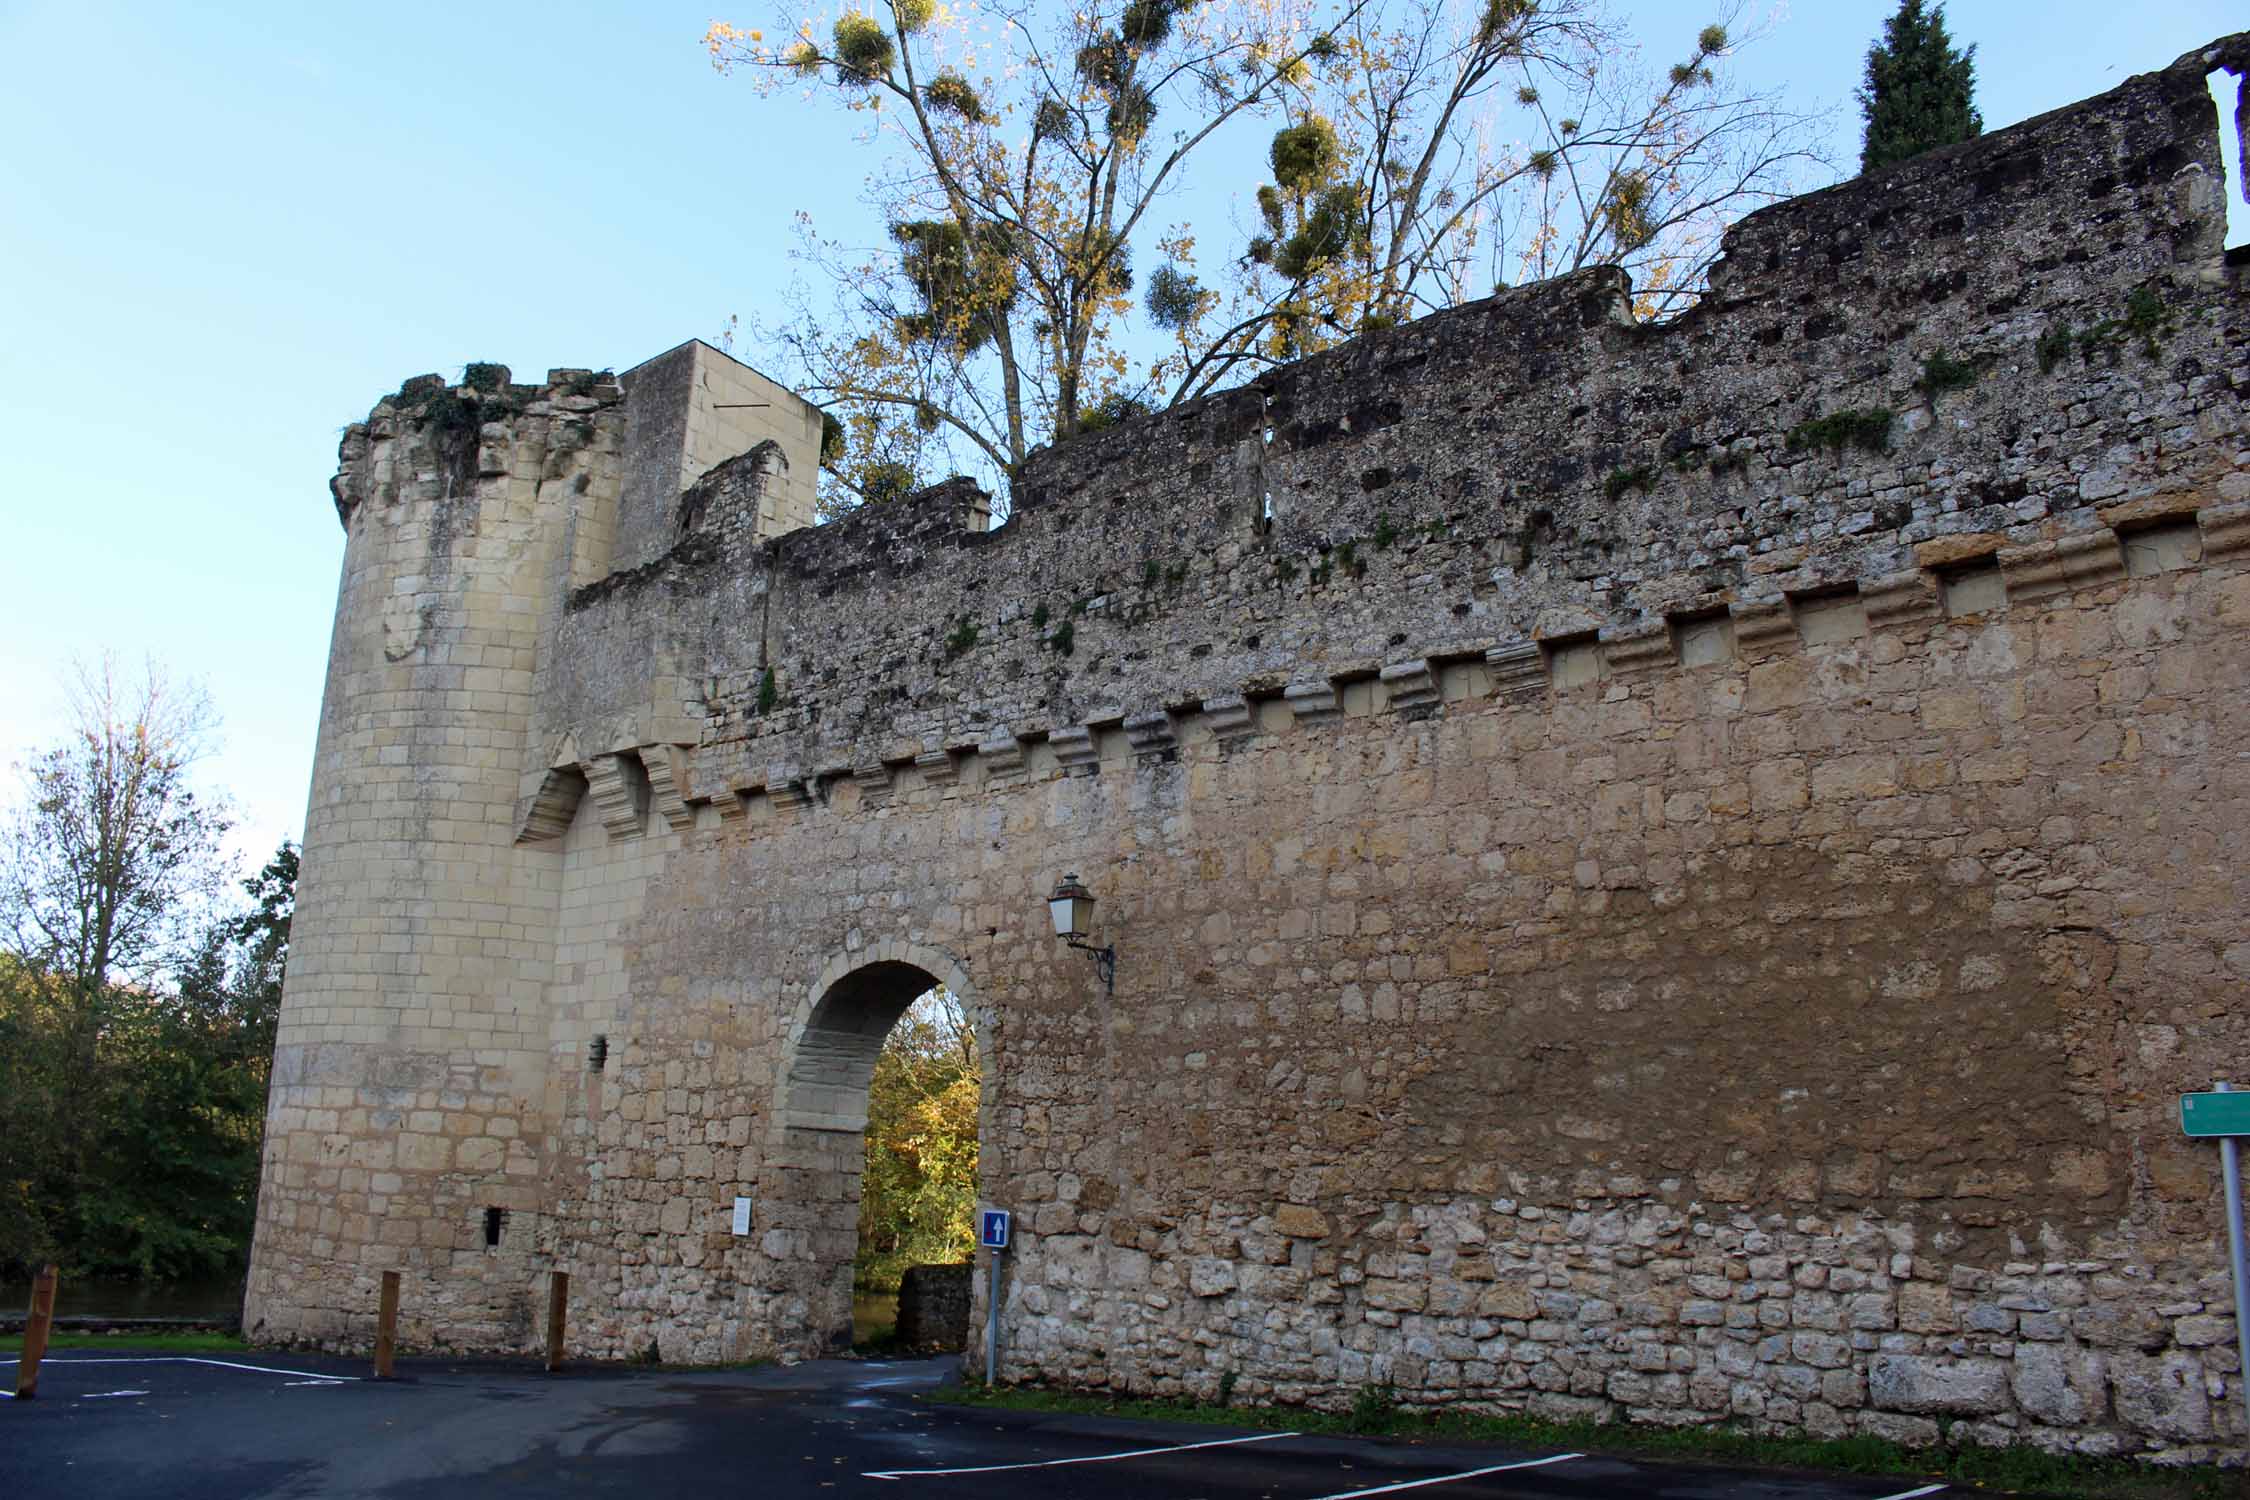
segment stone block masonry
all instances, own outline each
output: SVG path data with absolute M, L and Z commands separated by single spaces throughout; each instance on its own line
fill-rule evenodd
M 1237 390 L 1037 455 L 996 532 L 959 484 L 815 529 L 783 530 L 771 504 L 796 456 L 746 430 L 667 506 L 626 501 L 631 433 L 684 429 L 653 392 L 570 373 L 481 393 L 414 383 L 346 435 L 336 493 L 348 536 L 246 1321 L 255 1336 L 340 1346 L 364 1339 L 380 1269 L 407 1272 L 410 1340 L 529 1351 L 541 1273 L 570 1270 L 577 1351 L 711 1360 L 820 1352 L 847 1331 L 865 1080 L 883 1031 L 919 987 L 946 982 L 981 1021 L 983 1197 L 1017 1214 L 1001 1317 L 1007 1378 L 1341 1407 L 1370 1384 L 1415 1403 L 2209 1459 L 2244 1445 L 2212 1150 L 2179 1137 L 2172 1098 L 2241 1066 L 2250 860 L 2250 273 L 2223 249 L 2223 176 L 2205 72 L 2250 61 L 2236 36 L 2089 102 L 1745 219 L 1696 311 L 1647 327 L 1607 272 L 1527 288 L 1361 340 Z M 1086 877 L 1119 960 L 1114 998 L 1048 931 L 1042 898 L 1066 870 Z
M 972 1263 L 911 1266 L 903 1274 L 898 1300 L 896 1338 L 909 1349 L 959 1351 L 965 1346 L 973 1299 L 972 1289 L 976 1268 Z

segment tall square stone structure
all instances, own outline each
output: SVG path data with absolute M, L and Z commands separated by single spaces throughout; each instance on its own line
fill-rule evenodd
M 753 520 L 757 536 L 774 536 L 814 524 L 822 433 L 822 412 L 792 391 L 702 340 L 691 339 L 624 372 L 619 381 L 629 397 L 622 451 L 618 565 L 630 567 L 662 553 L 676 540 L 676 510 L 682 493 L 713 468 L 769 441 L 779 446 L 786 460 Z

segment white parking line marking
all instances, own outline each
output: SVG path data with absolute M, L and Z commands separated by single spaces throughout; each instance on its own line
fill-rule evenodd
M 356 1382 L 361 1378 L 258 1366 L 192 1356 L 152 1356 L 148 1357 L 104 1357 L 89 1359 L 43 1359 L 40 1368 L 68 1365 L 88 1365 L 174 1363 L 198 1364 L 257 1373 L 308 1377 L 312 1381 L 323 1383 Z M 0 1359 L 0 1364 L 17 1364 L 18 1359 Z
M 1552 1465 L 1584 1457 L 1582 1453 L 1565 1453 L 1533 1460 L 1497 1465 L 1457 1473 L 1369 1488 L 1339 1491 L 1316 1500 L 1354 1500 L 1358 1497 L 1386 1494 L 1451 1483 L 1495 1473 Z
M 1916 1500 L 1916 1498 L 1935 1494 L 1947 1488 L 1946 1484 L 1938 1483 L 1880 1498 L 1878 1500 Z
M 1273 1441 L 1298 1436 L 1293 1432 L 1281 1432 L 1253 1436 L 1054 1460 L 955 1468 L 919 1469 L 864 1472 L 863 1477 L 885 1480 L 918 1477 L 976 1474 L 1099 1463 L 1228 1446 Z
M 90 1393 L 80 1396 L 81 1400 L 147 1396 L 151 1393 L 147 1390 L 125 1389 L 103 1393 Z

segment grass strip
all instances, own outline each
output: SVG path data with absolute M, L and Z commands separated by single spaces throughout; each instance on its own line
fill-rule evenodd
M 988 1389 L 971 1382 L 923 1398 L 938 1404 L 1056 1412 L 1416 1440 L 1472 1441 L 1567 1449 L 1695 1463 L 1828 1471 L 1937 1480 L 1988 1491 L 2054 1497 L 2058 1500 L 2243 1500 L 2250 1495 L 2250 1474 L 2207 1466 L 2158 1468 L 2131 1460 L 2062 1456 L 2024 1447 L 1911 1448 L 1874 1437 L 1834 1439 L 1761 1435 L 1729 1427 L 1666 1428 L 1640 1425 L 1542 1421 L 1528 1417 L 1406 1407 L 1364 1391 L 1349 1412 L 1325 1412 L 1303 1407 L 1240 1406 L 1015 1387 Z
M 249 1345 L 238 1336 L 208 1332 L 145 1332 L 93 1333 L 56 1331 L 49 1337 L 48 1350 L 79 1349 L 127 1350 L 172 1353 L 241 1353 L 249 1351 Z M 24 1343 L 22 1334 L 0 1335 L 0 1354 L 19 1355 Z

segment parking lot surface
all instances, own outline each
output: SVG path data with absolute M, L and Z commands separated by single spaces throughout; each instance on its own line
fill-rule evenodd
M 1831 1476 L 1791 1476 L 1549 1451 L 1413 1443 L 949 1406 L 919 1400 L 946 1379 L 953 1361 L 823 1361 L 794 1367 L 720 1372 L 568 1370 L 554 1377 L 516 1365 L 402 1361 L 397 1381 L 371 1381 L 365 1363 L 298 1355 L 192 1356 L 62 1350 L 42 1363 L 37 1401 L 0 1403 L 0 1494 L 19 1500 L 53 1497 L 435 1497 L 719 1495 L 774 1500 L 852 1495 L 910 1500 L 1330 1500 L 1392 1494 L 1442 1500 L 1890 1500 L 1947 1494 L 1946 1486 Z M 14 1362 L 4 1360 L 0 1380 L 12 1389 Z

